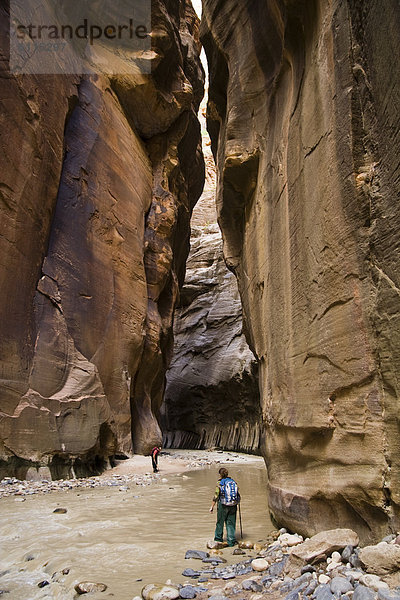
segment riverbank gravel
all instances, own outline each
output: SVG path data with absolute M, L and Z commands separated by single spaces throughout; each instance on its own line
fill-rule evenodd
M 306 562 L 300 566 L 290 555 L 296 553 L 295 547 L 309 542 L 296 534 L 290 534 L 284 529 L 271 534 L 269 542 L 264 545 L 261 550 L 253 551 L 259 546 L 248 541 L 238 544 L 246 551 L 247 557 L 238 563 L 221 566 L 220 559 L 233 551 L 229 548 L 210 550 L 210 555 L 202 558 L 202 551 L 191 550 L 186 552 L 186 557 L 198 557 L 205 566 L 195 569 L 186 567 L 181 574 L 188 580 L 177 585 L 168 580 L 169 587 L 176 590 L 176 598 L 188 598 L 200 600 L 375 600 L 400 600 L 400 585 L 390 585 L 379 576 L 365 572 L 360 561 L 360 548 L 347 545 L 339 552 L 335 550 L 312 564 Z M 143 588 L 141 597 L 135 597 L 134 600 L 168 600 L 163 596 L 163 584 L 152 584 L 150 594 L 148 585 Z M 384 538 L 377 546 L 395 544 L 400 541 L 395 535 Z M 338 532 L 347 532 L 351 530 L 332 530 L 318 535 L 326 538 L 326 547 L 329 547 L 329 535 Z M 208 545 L 214 547 L 212 542 Z
M 24 497 L 36 494 L 47 494 L 59 491 L 72 490 L 78 488 L 120 487 L 122 491 L 126 491 L 127 485 L 132 484 L 139 486 L 146 486 L 161 480 L 168 472 L 164 472 L 162 468 L 163 461 L 167 461 L 170 466 L 174 461 L 183 465 L 176 467 L 175 472 L 183 472 L 207 467 L 221 462 L 225 464 L 230 462 L 235 463 L 255 459 L 248 456 L 215 450 L 210 452 L 206 451 L 201 453 L 193 451 L 181 452 L 163 451 L 160 458 L 161 468 L 159 473 L 148 472 L 143 474 L 129 473 L 120 474 L 111 469 L 98 476 L 82 478 L 62 479 L 58 480 L 42 479 L 36 481 L 20 480 L 14 477 L 5 477 L 0 482 L 0 498 L 15 496 L 23 501 Z M 124 461 L 118 461 L 123 465 Z

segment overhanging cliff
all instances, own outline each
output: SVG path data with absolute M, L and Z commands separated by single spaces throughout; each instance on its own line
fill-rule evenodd
M 356 528 L 363 540 L 380 537 L 388 528 L 399 529 L 400 477 L 398 404 L 400 391 L 400 202 L 399 69 L 392 65 L 400 50 L 400 8 L 397 1 L 262 0 L 240 3 L 230 0 L 203 0 L 202 36 L 210 67 L 208 122 L 219 174 L 218 213 L 224 239 L 225 258 L 238 278 L 249 342 L 260 360 L 260 379 L 264 434 L 263 451 L 268 469 L 270 510 L 279 523 L 309 536 L 328 525 Z

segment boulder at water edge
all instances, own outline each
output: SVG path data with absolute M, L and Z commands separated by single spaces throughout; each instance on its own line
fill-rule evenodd
M 315 535 L 308 540 L 295 546 L 291 550 L 290 557 L 288 563 L 287 570 L 292 571 L 308 563 L 312 564 L 324 560 L 334 552 L 343 549 L 349 545 L 354 547 L 358 545 L 359 541 L 358 534 L 349 529 L 335 529 L 333 530 L 323 531 Z
M 164 584 L 157 583 L 153 584 L 149 584 L 143 587 L 141 593 L 143 600 L 176 600 L 180 595 L 178 588 L 174 586 Z

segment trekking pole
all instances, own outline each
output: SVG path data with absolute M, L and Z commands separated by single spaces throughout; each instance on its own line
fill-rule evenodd
M 242 523 L 241 510 L 240 505 L 240 501 L 238 505 L 239 507 L 239 519 L 240 525 L 241 539 L 243 539 Z

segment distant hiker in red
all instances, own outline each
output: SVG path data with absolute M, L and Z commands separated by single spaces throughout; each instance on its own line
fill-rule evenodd
M 154 447 L 151 452 L 152 464 L 154 474 L 155 473 L 159 471 L 158 466 L 158 454 L 159 456 L 161 450 L 161 446 L 159 447 Z

